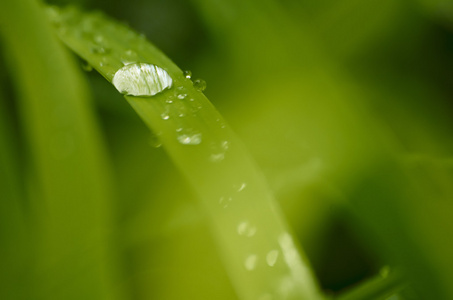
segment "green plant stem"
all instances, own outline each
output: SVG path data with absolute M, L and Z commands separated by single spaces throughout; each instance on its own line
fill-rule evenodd
M 307 261 L 295 242 L 282 214 L 276 204 L 261 175 L 238 139 L 206 97 L 194 88 L 192 81 L 184 77 L 182 71 L 156 48 L 124 27 L 97 15 L 82 15 L 73 11 L 61 13 L 53 10 L 51 14 L 63 41 L 74 51 L 100 72 L 107 80 L 111 81 L 115 72 L 123 66 L 121 57 L 128 50 L 134 50 L 138 55 L 137 62 L 153 64 L 165 69 L 173 79 L 173 88 L 151 97 L 138 97 L 126 96 L 126 99 L 150 129 L 158 134 L 163 145 L 175 164 L 187 178 L 197 195 L 211 223 L 212 232 L 217 242 L 225 266 L 240 299 L 319 299 L 320 295 Z M 194 145 L 180 143 L 181 134 L 196 135 L 201 138 L 201 142 Z M 102 40 L 100 47 L 104 47 L 103 54 L 92 52 L 96 40 Z

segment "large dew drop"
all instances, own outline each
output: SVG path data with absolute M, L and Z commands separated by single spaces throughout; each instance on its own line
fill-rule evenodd
M 151 64 L 139 63 L 134 64 L 129 64 L 118 70 L 115 74 L 112 81 L 113 84 L 120 93 L 135 96 L 153 96 L 172 86 L 172 79 L 168 73 L 160 67 Z

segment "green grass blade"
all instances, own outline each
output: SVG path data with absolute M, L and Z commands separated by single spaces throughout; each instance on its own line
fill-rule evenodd
M 399 292 L 407 286 L 407 284 L 400 271 L 396 270 L 391 272 L 385 276 L 379 275 L 366 281 L 362 283 L 358 286 L 351 289 L 335 299 L 336 300 L 363 300 L 367 299 L 372 300 L 384 300 Z
M 109 222 L 111 194 L 105 158 L 100 136 L 87 100 L 88 96 L 86 87 L 74 64 L 53 34 L 42 9 L 36 1 L 30 0 L 6 1 L 0 10 L 0 30 L 10 63 L 12 73 L 16 80 L 20 94 L 19 104 L 21 117 L 27 136 L 29 150 L 32 156 L 34 170 L 36 190 L 32 196 L 31 209 L 36 261 L 35 266 L 31 268 L 34 275 L 33 299 L 118 299 L 119 295 L 107 237 L 112 226 Z
M 20 168 L 18 159 L 16 142 L 12 136 L 12 131 L 13 125 L 7 109 L 3 93 L 2 86 L 0 86 L 0 246 L 0 264 L 1 268 L 0 275 L 0 299 L 15 299 L 20 300 L 31 299 L 27 293 L 29 289 L 30 279 L 27 272 L 27 266 L 29 262 L 30 254 L 28 250 L 30 245 L 27 242 L 27 230 L 24 215 L 24 195 L 21 190 L 22 186 L 20 175 Z
M 153 46 L 127 28 L 96 14 L 85 15 L 73 10 L 60 11 L 52 8 L 51 16 L 63 41 L 73 50 L 103 75 L 107 80 L 111 81 L 116 71 L 123 67 L 124 57 L 133 52 L 135 57 L 134 62 L 153 64 L 166 70 L 173 80 L 173 87 L 152 97 L 138 97 L 126 96 L 127 100 L 151 130 L 159 134 L 162 144 L 176 165 L 187 178 L 196 193 L 210 220 L 213 234 L 217 242 L 226 268 L 238 294 L 241 299 L 308 299 L 318 299 L 319 295 L 314 278 L 308 266 L 306 259 L 298 248 L 283 217 L 262 177 L 240 142 L 221 116 L 202 93 L 193 84 L 174 63 Z

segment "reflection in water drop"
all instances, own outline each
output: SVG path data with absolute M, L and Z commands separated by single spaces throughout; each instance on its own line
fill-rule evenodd
M 272 267 L 274 266 L 278 258 L 279 252 L 278 250 L 273 250 L 269 252 L 266 257 L 266 261 L 269 266 Z
M 139 61 L 139 57 L 137 53 L 133 50 L 129 49 L 130 50 L 126 50 L 124 54 L 121 56 L 121 60 L 124 65 L 128 65 L 131 64 L 136 63 Z
M 248 221 L 245 221 L 238 224 L 237 230 L 238 234 L 242 236 L 251 237 L 255 235 L 257 230 L 255 226 L 251 226 Z
M 255 269 L 257 260 L 257 255 L 253 254 L 247 257 L 244 263 L 246 270 L 251 271 Z
M 172 79 L 166 71 L 159 67 L 151 64 L 138 63 L 136 64 L 130 64 L 125 66 L 117 71 L 114 76 L 112 82 L 116 89 L 121 93 L 134 96 L 153 96 L 172 86 Z
M 168 120 L 170 117 L 169 113 L 167 112 L 165 112 L 161 114 L 161 118 L 164 120 Z
M 189 70 L 187 70 L 183 72 L 184 77 L 188 79 L 190 79 L 192 75 L 192 72 Z
M 187 96 L 187 94 L 178 94 L 177 97 L 178 99 L 182 100 L 186 98 Z
M 196 133 L 194 134 L 181 134 L 177 136 L 177 140 L 182 144 L 187 145 L 196 145 L 200 144 L 202 140 L 202 136 L 201 133 Z

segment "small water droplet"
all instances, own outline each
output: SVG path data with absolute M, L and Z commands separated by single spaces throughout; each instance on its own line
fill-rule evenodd
M 238 234 L 242 236 L 251 237 L 253 237 L 256 233 L 257 230 L 256 227 L 250 225 L 247 221 L 242 221 L 244 222 L 239 223 L 237 229 Z
M 162 146 L 162 143 L 157 134 L 152 134 L 149 140 L 149 144 L 152 146 L 150 147 L 159 148 Z
M 273 250 L 269 252 L 266 257 L 266 261 L 269 266 L 272 267 L 274 266 L 277 260 L 279 255 L 279 251 L 277 250 Z
M 161 114 L 161 118 L 164 120 L 166 120 L 170 119 L 170 116 L 168 112 L 165 112 Z
M 221 196 L 219 200 L 219 204 L 222 205 L 223 208 L 227 208 L 232 201 L 234 199 L 231 197 L 227 197 Z
M 108 57 L 104 57 L 100 60 L 102 61 L 98 64 L 102 67 L 108 66 L 110 65 L 110 61 Z
M 193 83 L 194 88 L 198 91 L 201 92 L 202 92 L 206 89 L 207 85 L 205 81 L 201 79 L 196 79 Z
M 222 141 L 221 146 L 225 151 L 229 149 L 229 145 L 230 145 L 229 141 Z
M 99 45 L 101 45 L 105 43 L 105 40 L 103 36 L 101 35 L 97 35 L 94 37 L 94 41 Z
M 183 72 L 184 77 L 188 79 L 190 79 L 192 75 L 192 72 L 189 70 L 187 70 Z
M 171 88 L 172 84 L 172 79 L 168 73 L 163 69 L 155 65 L 142 63 L 138 63 L 136 64 L 130 64 L 123 67 L 116 72 L 113 78 L 112 82 L 118 91 L 121 93 L 134 96 L 153 96 L 163 91 L 163 90 Z
M 246 188 L 247 184 L 244 182 L 245 183 L 241 183 L 237 188 L 237 192 L 241 192 L 242 191 Z
M 202 134 L 200 133 L 184 132 L 180 132 L 182 133 L 177 136 L 177 140 L 182 144 L 187 145 L 199 145 L 202 141 Z
M 98 45 L 95 45 L 90 48 L 91 53 L 96 54 L 104 54 L 108 53 L 109 49 Z
M 181 113 L 177 116 L 180 117 L 184 117 L 186 115 L 183 113 Z
M 187 96 L 187 94 L 178 94 L 177 97 L 178 99 L 182 100 L 186 98 Z
M 182 128 L 178 128 L 177 127 L 176 132 L 180 132 L 184 129 Z
M 213 162 L 219 162 L 223 160 L 224 160 L 225 156 L 225 153 L 218 153 L 214 154 L 211 154 L 210 156 L 210 160 Z
M 209 158 L 210 160 L 211 161 L 216 163 L 222 161 L 225 157 L 227 149 L 228 151 L 229 146 L 229 142 L 227 141 L 223 141 L 218 144 L 217 143 L 213 143 L 211 149 L 212 147 L 212 153 Z
M 246 269 L 246 270 L 251 271 L 255 269 L 258 257 L 254 254 L 250 254 L 245 260 L 244 265 Z

